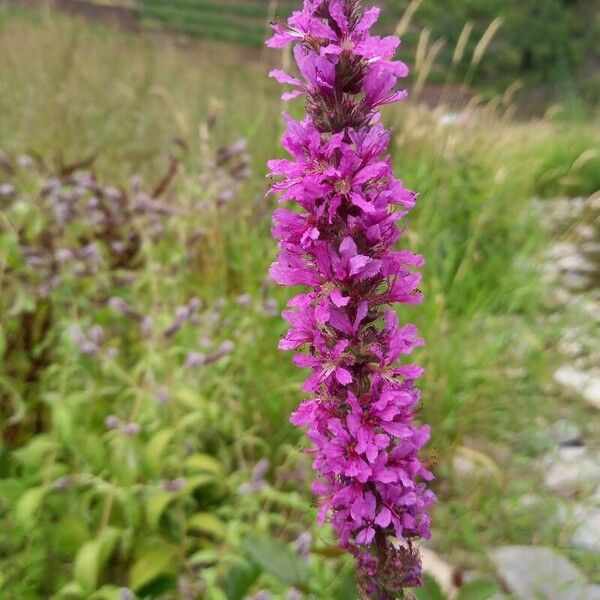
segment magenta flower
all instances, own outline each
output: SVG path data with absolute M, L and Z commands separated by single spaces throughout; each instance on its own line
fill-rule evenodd
M 310 42 L 314 39 L 324 39 L 333 40 L 337 39 L 335 32 L 330 28 L 326 22 L 314 16 L 317 9 L 322 2 L 310 2 L 306 1 L 304 11 L 295 11 L 287 22 L 287 27 L 283 27 L 278 24 L 272 24 L 275 34 L 271 39 L 267 41 L 267 46 L 274 48 L 282 48 L 292 42 Z
M 380 122 L 379 106 L 405 98 L 406 92 L 398 87 L 398 80 L 407 75 L 406 65 L 393 59 L 400 40 L 370 35 L 370 29 L 379 16 L 379 9 L 362 10 L 359 0 L 305 0 L 303 10 L 295 12 L 286 25 L 274 24 L 275 36 L 266 44 L 277 49 L 293 43 L 299 77 L 276 69 L 270 76 L 294 89 L 284 94 L 284 101 L 305 95 L 307 115 L 299 122 L 284 114 L 286 130 L 281 141 L 290 158 L 269 161 L 270 176 L 277 179 L 270 190 L 297 207 L 281 207 L 274 212 L 272 232 L 280 251 L 270 270 L 271 277 L 282 286 L 304 286 L 309 289 L 291 299 L 283 315 L 291 326 L 278 347 L 296 352 L 294 364 L 311 370 L 303 389 L 312 395 L 292 414 L 292 423 L 305 428 L 313 447 L 313 465 L 318 475 L 312 489 L 320 496 L 319 522 L 329 518 L 343 546 L 357 557 L 358 583 L 365 598 L 392 599 L 403 595 L 403 588 L 421 583 L 420 562 L 412 541 L 429 536 L 429 509 L 436 499 L 425 484 L 433 478 L 418 457 L 429 438 L 429 429 L 413 423 L 421 396 L 415 382 L 424 372 L 420 366 L 401 361 L 423 342 L 413 325 L 401 325 L 391 305 L 419 303 L 422 257 L 395 247 L 401 237 L 400 220 L 414 207 L 416 195 L 395 178 L 387 150 L 391 135 Z

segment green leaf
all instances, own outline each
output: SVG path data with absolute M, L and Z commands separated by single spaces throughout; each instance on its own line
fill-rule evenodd
M 14 452 L 14 456 L 25 468 L 39 469 L 39 465 L 45 457 L 56 449 L 57 445 L 55 441 L 47 434 L 43 434 L 35 437 L 24 447 Z
M 146 447 L 145 457 L 147 465 L 155 472 L 159 471 L 164 462 L 164 458 L 175 433 L 174 429 L 163 429 L 155 433 L 149 441 Z
M 93 540 L 84 544 L 80 549 L 76 557 L 74 565 L 74 576 L 81 587 L 85 592 L 90 593 L 96 589 L 100 572 L 100 547 L 97 540 Z
M 121 531 L 119 529 L 112 527 L 107 527 L 99 536 L 98 538 L 100 546 L 100 556 L 103 567 L 106 564 L 113 553 L 121 535 Z
M 101 572 L 113 552 L 120 535 L 119 530 L 112 528 L 106 528 L 97 538 L 86 543 L 81 547 L 75 559 L 74 568 L 74 572 L 75 578 L 85 592 L 89 594 L 97 589 Z
M 197 488 L 211 484 L 215 483 L 215 479 L 214 475 L 210 474 L 202 474 L 187 478 L 186 485 L 184 489 L 186 493 L 193 493 Z
M 196 453 L 186 458 L 184 465 L 187 472 L 195 473 L 198 472 L 205 472 L 212 473 L 219 476 L 223 475 L 223 468 L 221 463 L 216 459 L 208 454 Z
M 440 586 L 435 579 L 428 574 L 424 574 L 424 585 L 419 588 L 411 588 L 410 592 L 416 600 L 445 600 L 444 594 Z
M 266 572 L 274 576 L 283 582 L 289 585 L 301 588 L 305 588 L 308 582 L 308 572 L 305 563 L 293 552 L 285 545 L 278 541 L 268 538 L 251 536 L 245 539 L 242 543 L 244 550 L 248 556 Z
M 228 600 L 242 600 L 247 597 L 249 591 L 260 575 L 261 571 L 260 567 L 255 563 L 246 563 L 248 564 L 237 565 L 232 568 L 226 573 L 224 581 L 222 585 Z
M 221 557 L 221 554 L 212 549 L 204 549 L 196 552 L 191 555 L 187 560 L 188 564 L 194 566 L 194 565 L 207 566 L 213 565 L 218 562 Z
M 30 489 L 25 492 L 16 503 L 15 510 L 15 519 L 24 529 L 31 529 L 35 525 L 36 519 L 36 515 L 41 505 L 47 490 L 46 486 L 39 486 Z
M 499 586 L 494 581 L 487 579 L 477 579 L 468 583 L 461 588 L 457 598 L 457 600 L 488 600 L 500 591 Z
M 18 235 L 12 231 L 3 231 L 2 237 L 0 235 L 0 256 L 4 262 L 8 265 L 8 267 L 16 269 L 22 264 L 22 254 Z
M 74 424 L 72 408 L 62 403 L 60 404 L 56 404 L 53 408 L 52 422 L 54 427 L 56 430 L 62 444 L 69 449 L 73 447 L 73 426 Z
M 214 482 L 214 475 L 199 475 L 195 477 L 191 477 L 186 480 L 186 484 L 183 490 L 178 492 L 171 492 L 159 491 L 152 494 L 146 501 L 145 509 L 146 513 L 146 520 L 151 530 L 156 531 L 159 527 L 161 518 L 171 503 L 178 498 L 185 494 L 191 494 L 196 489 L 204 485 Z
M 84 597 L 84 593 L 79 583 L 75 581 L 71 581 L 60 589 L 53 597 L 52 595 L 52 600 L 82 600 Z
M 129 586 L 142 597 L 149 594 L 149 589 L 157 589 L 153 586 L 161 587 L 175 580 L 178 571 L 179 561 L 177 549 L 172 546 L 163 544 L 163 545 L 148 548 L 141 553 L 131 568 L 129 575 Z
M 87 463 L 91 469 L 101 471 L 105 469 L 108 460 L 104 442 L 100 437 L 88 430 L 82 429 L 78 430 L 75 442 L 81 459 Z
M 159 526 L 161 518 L 167 508 L 178 496 L 178 494 L 174 492 L 159 491 L 155 493 L 147 499 L 145 510 L 146 510 L 146 518 L 148 525 L 152 531 L 155 531 Z
M 216 516 L 210 513 L 197 513 L 188 519 L 187 525 L 189 530 L 197 531 L 208 534 L 218 539 L 224 538 L 227 530 L 224 522 Z
M 353 600 L 358 599 L 360 595 L 356 583 L 355 570 L 353 562 L 349 560 L 336 578 L 336 582 L 334 596 L 335 600 L 347 600 L 351 599 Z
M 89 600 L 121 600 L 122 596 L 121 591 L 122 588 L 116 586 L 110 585 L 104 585 L 99 590 L 90 596 Z
M 268 486 L 261 491 L 261 495 L 266 499 L 284 508 L 287 508 L 295 510 L 305 510 L 306 502 L 297 492 L 285 492 L 276 490 Z
M 72 559 L 72 557 L 81 546 L 89 540 L 89 533 L 87 527 L 81 519 L 73 515 L 66 515 L 55 525 L 53 539 L 57 554 L 66 559 Z
M 177 390 L 176 389 L 173 395 L 175 400 L 181 403 L 185 407 L 192 410 L 198 410 L 203 408 L 205 404 L 204 398 L 195 390 L 187 388 L 181 388 Z
M 189 429 L 193 429 L 196 430 L 196 426 L 202 425 L 206 420 L 204 415 L 199 409 L 194 411 L 180 417 L 177 422 L 177 429 L 180 431 L 185 431 Z
M 129 487 L 125 488 L 115 488 L 115 505 L 122 511 L 122 515 L 124 522 L 124 526 L 135 528 L 139 527 L 141 519 L 143 518 L 142 512 L 144 507 L 141 502 L 139 502 L 138 494 L 135 488 Z
M 17 289 L 16 299 L 11 311 L 13 315 L 14 314 L 18 314 L 22 312 L 34 312 L 36 305 L 36 299 L 33 293 L 23 288 Z
M 207 590 L 206 600 L 228 600 L 228 598 L 222 589 L 212 586 Z
M 4 358 L 4 354 L 6 347 L 6 338 L 2 327 L 0 324 L 0 359 Z
M 177 577 L 174 575 L 166 574 L 155 578 L 140 590 L 140 594 L 146 599 L 148 600 L 156 598 L 165 598 L 164 594 L 177 589 Z M 169 597 L 173 597 L 171 594 Z

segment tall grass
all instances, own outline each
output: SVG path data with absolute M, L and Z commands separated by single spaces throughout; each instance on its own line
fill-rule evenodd
M 103 174 L 110 173 L 111 178 L 121 177 L 141 169 L 150 173 L 160 170 L 165 156 L 176 150 L 176 141 L 195 145 L 199 125 L 207 113 L 212 99 L 219 99 L 225 118 L 220 120 L 220 133 L 224 139 L 235 135 L 255 139 L 273 139 L 278 127 L 271 115 L 277 100 L 261 64 L 244 64 L 244 51 L 226 50 L 207 43 L 199 43 L 185 52 L 180 51 L 169 41 L 157 44 L 53 14 L 42 24 L 38 13 L 26 13 L 8 20 L 1 18 L 0 109 L 3 115 L 0 125 L 0 139 L 6 152 L 16 149 L 67 163 L 77 160 L 84 156 L 97 156 L 96 167 Z M 265 153 L 257 157 L 257 165 L 267 157 Z M 261 143 L 253 146 L 260 151 L 265 145 Z M 239 111 L 240 106 L 248 107 L 247 111 Z
M 64 166 L 89 157 L 101 177 L 124 181 L 137 171 L 151 178 L 163 170 L 171 153 L 180 155 L 184 164 L 183 177 L 192 177 L 200 155 L 199 127 L 211 111 L 221 113 L 214 135 L 218 139 L 248 138 L 257 177 L 245 187 L 246 200 L 231 220 L 204 223 L 215 235 L 201 272 L 189 274 L 213 296 L 260 289 L 274 250 L 268 235 L 272 200 L 263 199 L 266 183 L 261 178 L 266 158 L 276 153 L 280 102 L 266 77 L 266 65 L 245 61 L 229 47 L 193 46 L 182 51 L 162 40 L 159 44 L 52 14 L 43 26 L 34 15 L 27 14 L 6 22 L 0 31 L 1 70 L 0 87 L 0 148 L 14 155 L 23 152 Z M 446 127 L 441 120 L 442 108 L 432 112 L 421 108 L 417 99 L 387 114 L 396 131 L 395 163 L 406 183 L 420 192 L 419 208 L 413 216 L 407 243 L 427 256 L 425 279 L 426 304 L 402 317 L 417 321 L 429 343 L 422 359 L 429 365 L 423 417 L 433 422 L 439 448 L 443 450 L 476 425 L 491 424 L 515 389 L 502 373 L 516 347 L 512 336 L 527 337 L 505 327 L 507 315 L 535 315 L 540 292 L 532 259 L 544 237 L 529 213 L 526 202 L 541 164 L 529 157 L 537 152 L 540 130 L 551 138 L 551 125 L 514 125 L 502 114 L 506 107 L 473 104 L 467 124 Z M 264 390 L 261 402 L 270 418 L 262 425 L 279 430 L 297 396 L 282 403 L 281 389 L 290 389 L 289 370 L 279 373 L 271 368 L 278 330 L 256 333 L 263 345 L 251 343 L 240 365 L 240 380 Z M 416 80 L 424 83 L 434 62 L 437 46 L 423 42 Z M 519 321 L 519 327 L 529 328 L 527 319 Z

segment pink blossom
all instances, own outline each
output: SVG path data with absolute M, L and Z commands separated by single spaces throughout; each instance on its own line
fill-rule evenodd
M 399 223 L 413 207 L 417 196 L 394 177 L 389 153 L 390 133 L 380 122 L 379 107 L 403 99 L 407 93 L 397 86 L 409 69 L 394 57 L 399 39 L 371 35 L 370 30 L 380 14 L 378 9 L 363 10 L 359 0 L 305 0 L 303 10 L 295 12 L 285 25 L 275 24 L 271 48 L 293 44 L 299 77 L 275 69 L 270 76 L 294 89 L 284 94 L 284 101 L 305 95 L 307 115 L 299 122 L 284 114 L 286 129 L 281 143 L 290 157 L 269 161 L 270 177 L 276 178 L 271 188 L 282 203 L 293 203 L 275 210 L 272 231 L 280 251 L 269 272 L 279 285 L 309 288 L 291 299 L 282 315 L 291 325 L 278 347 L 296 352 L 293 363 L 311 371 L 302 389 L 312 395 L 293 412 L 291 422 L 306 429 L 317 478 L 312 488 L 320 497 L 319 522 L 329 518 L 341 544 L 357 557 L 359 586 L 365 598 L 388 598 L 421 581 L 420 562 L 411 545 L 415 538 L 430 536 L 428 510 L 436 498 L 425 486 L 433 477 L 418 457 L 429 436 L 429 429 L 414 422 L 421 396 L 415 382 L 424 372 L 420 366 L 403 362 L 423 342 L 413 324 L 401 325 L 391 304 L 419 304 L 422 257 L 396 247 L 403 235 Z M 391 544 L 392 536 L 404 541 L 402 549 Z

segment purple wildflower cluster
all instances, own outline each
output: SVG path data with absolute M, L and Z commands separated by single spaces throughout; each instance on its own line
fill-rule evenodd
M 312 395 L 293 414 L 292 423 L 306 427 L 313 445 L 314 467 L 320 476 L 313 489 L 321 498 L 320 521 L 330 515 L 341 544 L 357 557 L 359 586 L 366 598 L 392 599 L 402 595 L 403 588 L 421 584 L 420 562 L 411 540 L 429 536 L 428 509 L 436 499 L 425 483 L 433 478 L 417 456 L 429 437 L 429 428 L 412 423 L 421 395 L 414 382 L 424 371 L 417 365 L 399 363 L 399 359 L 424 343 L 413 325 L 400 326 L 392 303 L 414 304 L 421 301 L 419 268 L 424 260 L 414 253 L 394 249 L 402 233 L 397 223 L 414 207 L 416 195 L 393 176 L 391 158 L 386 153 L 391 134 L 380 122 L 379 107 L 404 98 L 407 92 L 396 89 L 398 79 L 407 75 L 407 65 L 393 59 L 400 39 L 370 35 L 370 29 L 378 18 L 379 8 L 363 9 L 359 0 L 305 0 L 303 10 L 294 12 L 285 26 L 274 23 L 275 34 L 266 44 L 277 49 L 291 43 L 302 80 L 277 69 L 270 76 L 296 89 L 283 95 L 284 101 L 305 95 L 307 115 L 301 122 L 285 115 L 286 127 L 282 142 L 291 159 L 269 161 L 270 175 L 281 178 L 271 188 L 282 200 L 296 202 L 298 210 L 280 208 L 274 213 L 273 232 L 281 250 L 270 272 L 274 281 L 285 286 L 307 285 L 311 291 L 292 297 L 283 316 L 292 325 L 280 344 L 282 350 L 309 349 L 293 358 L 296 365 L 312 369 L 303 389 Z

